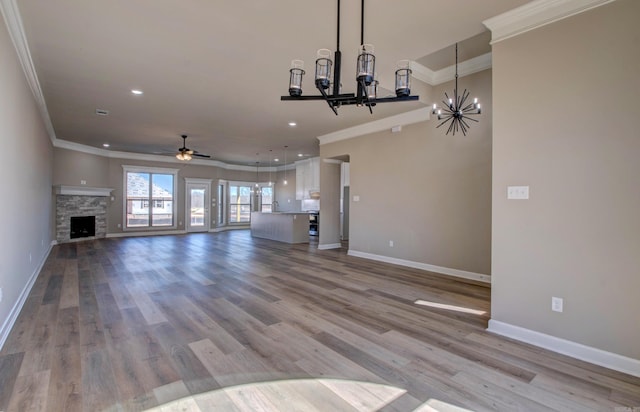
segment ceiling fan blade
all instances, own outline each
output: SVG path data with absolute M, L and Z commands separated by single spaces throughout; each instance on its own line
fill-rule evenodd
M 194 156 L 204 158 L 208 158 L 212 157 L 210 155 L 202 154 L 195 152 L 191 154 L 193 155 L 191 156 Z

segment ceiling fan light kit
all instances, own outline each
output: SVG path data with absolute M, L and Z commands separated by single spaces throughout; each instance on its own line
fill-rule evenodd
M 210 158 L 210 155 L 202 154 L 190 149 L 186 147 L 186 139 L 188 136 L 183 134 L 181 136 L 183 140 L 183 147 L 179 148 L 176 156 L 177 159 L 183 161 L 188 161 L 195 157 L 206 158 Z
M 305 73 L 303 60 L 293 60 L 289 72 L 289 96 L 281 96 L 282 101 L 324 100 L 333 112 L 338 115 L 337 109 L 343 105 L 366 106 L 372 114 L 372 107 L 379 103 L 418 100 L 419 96 L 410 96 L 410 71 L 408 59 L 401 62 L 395 74 L 395 83 L 396 97 L 377 98 L 377 91 L 378 81 L 376 80 L 374 46 L 364 43 L 364 0 L 361 1 L 361 36 L 360 47 L 356 65 L 356 77 L 357 89 L 356 93 L 340 93 L 341 81 L 340 20 L 340 0 L 337 0 L 337 44 L 336 49 L 331 60 L 331 51 L 327 49 L 318 49 L 315 67 L 315 86 L 321 95 L 303 96 L 302 84 Z M 333 80 L 331 79 L 332 67 L 333 69 Z

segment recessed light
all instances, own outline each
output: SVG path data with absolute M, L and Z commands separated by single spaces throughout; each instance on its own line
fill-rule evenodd
M 302 157 L 305 155 L 301 153 L 300 154 L 299 152 L 298 157 Z
M 275 162 L 279 162 L 279 158 L 275 158 L 274 161 Z
M 295 122 L 290 122 L 287 124 L 291 127 L 294 127 L 298 124 Z
M 132 89 L 131 92 L 132 94 L 137 95 L 142 95 L 144 91 L 136 89 Z
M 106 148 L 110 147 L 110 144 L 108 143 L 104 143 L 103 146 L 104 147 Z

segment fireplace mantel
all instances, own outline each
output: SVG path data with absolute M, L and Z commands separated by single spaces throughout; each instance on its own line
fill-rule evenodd
M 64 195 L 87 196 L 104 197 L 108 197 L 114 189 L 110 188 L 105 188 L 82 186 L 54 185 L 54 190 L 56 195 Z

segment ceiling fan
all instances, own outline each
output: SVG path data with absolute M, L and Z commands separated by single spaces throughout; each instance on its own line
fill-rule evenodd
M 212 157 L 210 155 L 202 154 L 190 149 L 186 147 L 186 141 L 187 135 L 184 134 L 180 136 L 183 138 L 183 147 L 178 148 L 178 152 L 175 157 L 181 160 L 187 161 L 192 159 L 192 157 L 208 158 Z

